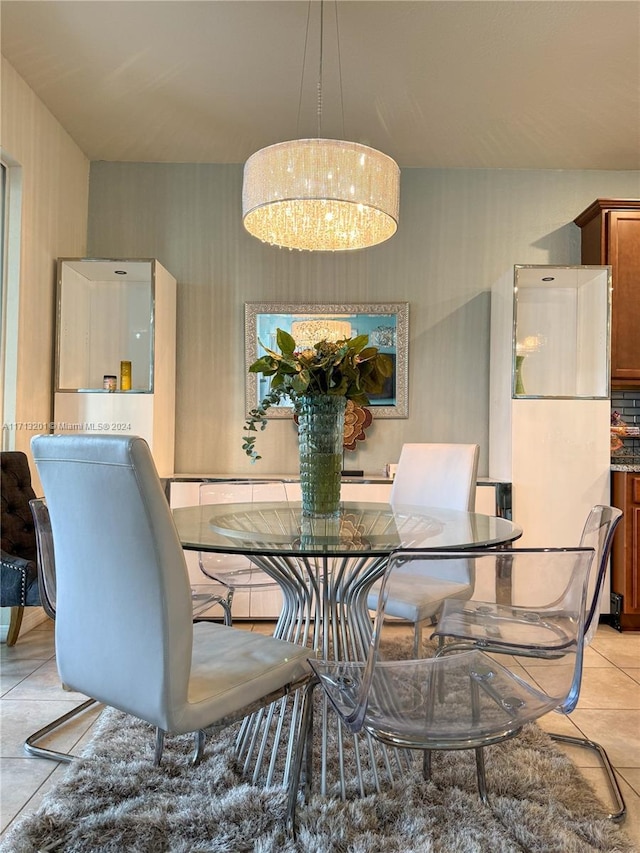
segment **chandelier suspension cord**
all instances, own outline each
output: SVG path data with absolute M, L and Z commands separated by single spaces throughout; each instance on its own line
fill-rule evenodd
M 296 138 L 300 138 L 300 127 L 301 111 L 304 87 L 304 79 L 307 60 L 307 50 L 309 38 L 311 10 L 311 5 L 314 0 L 309 0 L 308 4 L 306 28 L 303 55 L 301 78 L 297 116 L 296 127 Z
M 339 83 L 339 92 L 341 113 L 342 135 L 342 139 L 346 138 L 344 108 L 343 86 L 342 69 L 341 61 L 340 40 L 338 17 L 338 9 L 337 0 L 334 0 L 335 20 L 336 41 L 337 49 L 337 59 Z
M 320 25 L 319 48 L 319 64 L 317 90 L 317 137 L 322 138 L 322 105 L 323 68 L 323 45 L 324 23 L 324 0 L 320 0 Z
M 322 139 L 323 82 L 324 42 L 324 0 L 320 0 L 319 57 L 317 92 L 317 137 Z M 305 72 L 307 65 L 307 58 L 311 20 L 311 11 L 313 0 L 308 0 L 307 16 L 301 75 L 296 125 L 296 137 L 300 138 L 301 134 L 300 130 Z M 337 0 L 334 0 L 334 12 L 338 75 L 341 129 L 342 137 L 345 138 L 345 119 L 342 70 Z

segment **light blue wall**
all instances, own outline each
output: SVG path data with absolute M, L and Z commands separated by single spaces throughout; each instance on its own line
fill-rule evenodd
M 245 233 L 241 221 L 242 166 L 96 162 L 91 167 L 88 239 L 89 257 L 156 257 L 178 279 L 178 330 L 176 462 L 177 472 L 293 473 L 297 470 L 296 437 L 293 423 L 272 421 L 258 440 L 263 460 L 252 468 L 240 449 L 244 414 L 244 303 L 249 301 L 320 302 L 409 302 L 409 419 L 375 421 L 361 449 L 348 457 L 348 465 L 378 474 L 387 461 L 397 461 L 403 441 L 472 441 L 481 444 L 480 474 L 488 474 L 490 288 L 514 264 L 575 264 L 580 262 L 580 232 L 572 220 L 597 197 L 640 197 L 640 173 L 634 172 L 403 169 L 400 224 L 396 237 L 379 247 L 343 255 L 298 253 L 267 247 Z

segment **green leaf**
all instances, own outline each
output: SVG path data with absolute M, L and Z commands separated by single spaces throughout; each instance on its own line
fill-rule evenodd
M 276 338 L 278 346 L 284 356 L 289 356 L 294 353 L 296 346 L 294 338 L 282 329 L 278 328 Z
M 357 336 L 349 341 L 349 349 L 359 354 L 366 346 L 368 342 L 368 335 L 364 334 Z
M 277 369 L 277 365 L 270 356 L 263 356 L 249 366 L 249 373 L 264 373 L 266 374 L 275 372 Z
M 394 363 L 390 356 L 386 354 L 379 354 L 376 363 L 378 369 L 383 376 L 388 377 L 392 377 L 394 370 Z

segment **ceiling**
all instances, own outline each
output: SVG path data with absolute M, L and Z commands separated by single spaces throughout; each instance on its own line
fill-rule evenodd
M 640 2 L 636 0 L 497 0 L 421 0 L 325 0 L 321 127 L 317 115 L 321 3 L 304 0 L 82 0 L 1 0 L 1 51 L 91 160 L 159 162 L 242 163 L 255 149 L 295 137 L 342 137 L 369 144 L 394 157 L 401 167 L 639 170 L 640 166 Z M 304 57 L 308 10 L 311 15 L 305 64 Z

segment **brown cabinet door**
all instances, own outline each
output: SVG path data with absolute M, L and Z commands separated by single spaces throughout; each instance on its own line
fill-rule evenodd
M 608 238 L 608 262 L 612 267 L 613 292 L 612 297 L 612 308 L 611 375 L 613 383 L 640 383 L 640 211 L 608 211 L 607 216 Z
M 624 515 L 614 537 L 612 560 L 612 591 L 623 595 L 623 607 L 620 621 L 623 629 L 640 630 L 640 475 L 632 472 L 613 472 L 612 477 L 612 504 L 623 510 Z

